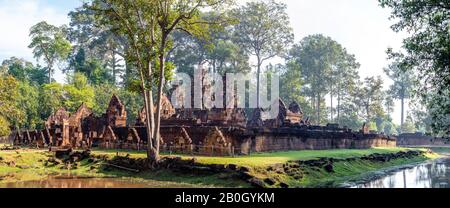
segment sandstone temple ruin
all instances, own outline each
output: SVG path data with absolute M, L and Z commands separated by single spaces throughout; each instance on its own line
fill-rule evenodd
M 396 139 L 380 134 L 371 133 L 364 129 L 358 132 L 354 132 L 350 129 L 340 128 L 336 125 L 318 126 L 311 125 L 303 116 L 303 112 L 297 103 L 292 103 L 288 106 L 280 99 L 280 111 L 275 119 L 265 120 L 261 119 L 261 109 L 255 109 L 251 116 L 247 116 L 244 110 L 236 108 L 224 109 L 174 109 L 168 98 L 164 96 L 162 100 L 161 143 L 161 150 L 166 151 L 204 155 L 223 155 L 246 154 L 254 152 L 293 150 L 351 148 L 365 148 L 387 146 L 396 146 Z M 126 125 L 127 114 L 126 107 L 117 96 L 113 95 L 106 111 L 102 116 L 96 117 L 88 107 L 83 104 L 72 115 L 63 108 L 58 109 L 45 123 L 45 129 L 32 131 L 28 130 L 17 132 L 13 135 L 15 145 L 33 145 L 37 147 L 106 148 L 118 148 L 144 150 L 146 146 L 145 110 L 140 111 L 137 121 L 132 124 Z

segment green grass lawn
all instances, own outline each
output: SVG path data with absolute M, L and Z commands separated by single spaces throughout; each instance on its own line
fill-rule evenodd
M 347 149 L 325 150 L 312 150 L 292 151 L 278 152 L 258 153 L 254 153 L 248 156 L 224 157 L 196 156 L 195 157 L 199 163 L 206 164 L 234 164 L 243 166 L 258 167 L 262 167 L 273 164 L 282 163 L 295 160 L 307 160 L 322 157 L 345 158 L 362 156 L 377 153 L 392 153 L 409 149 L 407 148 L 401 148 L 396 147 L 392 148 L 383 148 L 361 149 Z M 130 154 L 130 157 L 141 158 L 146 157 L 146 153 L 142 151 L 104 150 L 94 150 L 93 154 L 106 154 L 112 156 L 117 154 L 122 155 Z M 194 156 L 180 155 L 171 155 L 174 156 L 179 156 L 185 159 L 190 159 Z
M 138 173 L 132 173 L 113 169 L 111 170 L 106 170 L 101 167 L 101 164 L 93 164 L 89 163 L 85 160 L 81 161 L 76 169 L 71 169 L 63 168 L 63 165 L 45 166 L 43 162 L 47 160 L 52 154 L 45 150 L 37 150 L 21 149 L 10 151 L 0 151 L 0 184 L 29 181 L 34 181 L 46 179 L 50 176 L 68 176 L 106 178 L 110 177 L 139 182 L 147 184 L 151 187 L 201 188 L 206 187 L 248 187 L 249 185 L 243 181 L 231 179 L 221 179 L 226 177 L 220 174 L 212 175 L 199 175 L 179 174 L 167 170 L 155 171 L 146 171 Z M 102 155 L 107 154 L 111 159 L 117 153 L 97 151 L 93 154 Z M 144 157 L 146 153 L 136 152 L 131 154 L 135 157 Z M 6 164 L 14 160 L 14 166 Z M 122 151 L 120 154 L 125 155 L 126 153 Z
M 341 158 L 356 157 L 367 155 L 375 153 L 392 153 L 400 151 L 405 150 L 404 148 L 374 148 L 370 149 L 364 149 L 360 150 L 352 149 L 326 150 L 315 150 L 293 151 L 282 152 L 264 153 L 256 153 L 249 156 L 233 157 L 197 157 L 198 162 L 206 164 L 234 164 L 246 166 L 257 167 L 265 166 L 273 164 L 281 163 L 285 163 L 289 161 L 300 160 L 308 160 L 323 157 Z
M 375 162 L 363 160 L 357 160 L 350 162 L 338 162 L 333 165 L 334 171 L 333 173 L 329 173 L 322 169 L 314 169 L 308 168 L 304 170 L 305 177 L 300 180 L 294 180 L 293 178 L 287 177 L 285 179 L 287 184 L 296 187 L 333 187 L 338 185 L 344 182 L 354 182 L 371 175 L 376 171 L 380 171 L 399 166 L 403 165 L 423 162 L 429 159 L 433 159 L 438 156 L 434 154 L 427 154 L 426 156 L 422 156 L 413 158 L 405 159 L 406 158 L 399 159 L 395 159 L 388 162 Z

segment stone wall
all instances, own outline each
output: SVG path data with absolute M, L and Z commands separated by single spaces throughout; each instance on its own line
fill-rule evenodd
M 266 130 L 262 132 L 257 132 L 248 140 L 240 145 L 241 153 L 246 154 L 250 152 L 284 151 L 291 150 L 313 150 L 336 149 L 365 149 L 373 147 L 396 147 L 396 142 L 395 138 L 390 138 L 382 135 L 374 134 L 349 133 L 341 132 L 326 132 L 302 130 L 289 130 L 289 133 L 283 132 L 278 129 L 273 129 L 271 130 Z
M 400 146 L 441 146 L 450 145 L 450 138 L 445 138 L 429 136 L 425 135 L 421 133 L 403 133 L 405 134 L 401 134 L 396 138 L 398 138 L 397 143 Z
M 374 147 L 396 147 L 396 138 L 378 134 L 365 134 L 358 132 L 332 131 L 302 129 L 289 127 L 290 128 L 254 128 L 250 129 L 242 128 L 230 128 L 211 126 L 196 126 L 192 127 L 168 126 L 161 127 L 162 140 L 161 145 L 161 150 L 167 150 L 189 154 L 208 155 L 221 155 L 248 154 L 254 152 L 287 151 L 292 150 L 313 150 L 336 149 L 364 149 Z M 113 146 L 111 139 L 107 139 L 108 136 L 98 143 L 102 147 L 107 147 L 106 142 L 111 147 L 118 148 L 145 149 L 147 141 L 146 138 L 146 129 L 143 127 L 135 127 L 131 128 L 114 128 L 112 132 L 114 132 L 116 140 Z M 135 130 L 139 136 L 139 140 L 136 140 L 132 135 Z

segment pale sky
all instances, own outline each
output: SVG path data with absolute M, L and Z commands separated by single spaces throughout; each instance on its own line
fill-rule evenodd
M 321 33 L 332 38 L 344 46 L 350 53 L 354 54 L 361 65 L 360 72 L 361 77 L 383 75 L 386 89 L 391 82 L 384 74 L 382 69 L 388 64 L 385 52 L 388 47 L 399 49 L 404 36 L 395 33 L 390 29 L 389 10 L 379 7 L 377 0 L 279 0 L 288 4 L 288 12 L 294 32 L 296 43 L 308 35 Z M 54 25 L 69 24 L 67 13 L 82 4 L 82 0 L 22 0 L 18 1 L 6 0 L 0 0 L 0 29 L 0 63 L 5 59 L 14 56 L 36 62 L 28 46 L 30 42 L 28 35 L 30 27 L 40 21 L 46 21 Z M 395 122 L 400 124 L 400 112 L 399 102 L 397 102 L 393 116 Z M 64 77 L 58 69 L 54 78 L 63 83 Z

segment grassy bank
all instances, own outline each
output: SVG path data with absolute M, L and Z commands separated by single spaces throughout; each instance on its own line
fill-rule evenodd
M 403 148 L 375 148 L 362 150 L 338 150 L 296 151 L 253 154 L 249 156 L 231 157 L 195 157 L 198 164 L 207 165 L 214 164 L 227 165 L 231 164 L 248 168 L 251 175 L 262 180 L 269 178 L 278 182 L 268 187 L 278 187 L 281 182 L 291 187 L 310 187 L 328 185 L 358 178 L 364 174 L 375 170 L 427 160 L 437 156 L 433 154 L 424 155 L 412 158 L 404 158 L 392 160 L 385 162 L 374 162 L 357 159 L 350 161 L 337 162 L 333 164 L 334 172 L 330 173 L 320 168 L 312 167 L 297 167 L 296 174 L 272 171 L 268 171 L 268 168 L 276 164 L 283 164 L 288 165 L 293 161 L 306 161 L 324 157 L 340 159 L 351 158 L 358 158 L 373 154 L 387 154 L 410 150 Z M 87 160 L 82 160 L 74 166 L 69 167 L 63 164 L 46 164 L 48 159 L 52 154 L 44 150 L 39 150 L 19 149 L 21 150 L 0 151 L 0 183 L 46 179 L 50 175 L 73 175 L 91 177 L 114 177 L 147 183 L 152 187 L 250 187 L 249 183 L 226 172 L 211 174 L 190 174 L 174 172 L 169 170 L 147 171 L 136 173 L 116 169 L 106 166 L 101 162 L 94 162 Z M 145 152 L 117 150 L 93 150 L 91 155 L 98 158 L 103 157 L 108 160 L 118 156 L 123 156 L 127 155 L 131 158 L 145 158 Z M 189 161 L 193 156 L 180 156 Z
M 383 148 L 361 149 L 348 149 L 326 150 L 311 150 L 293 151 L 279 152 L 257 153 L 252 154 L 249 156 L 227 157 L 217 157 L 199 156 L 195 156 L 198 163 L 205 164 L 233 164 L 252 167 L 265 167 L 265 166 L 279 163 L 283 163 L 294 160 L 305 160 L 316 159 L 322 157 L 342 158 L 357 157 L 377 153 L 383 154 L 386 153 L 393 153 L 410 149 L 411 148 Z M 146 157 L 146 153 L 142 151 L 111 150 L 110 150 L 94 150 L 92 154 L 113 156 L 118 155 L 129 155 L 133 158 L 142 158 Z M 194 156 L 176 155 L 169 155 L 172 156 L 179 156 L 185 159 L 190 159 Z M 164 156 L 169 156 L 168 154 L 164 154 Z
M 366 160 L 359 157 L 352 158 L 355 160 L 347 161 L 341 161 L 333 163 L 333 171 L 328 173 L 324 168 L 312 167 L 300 167 L 297 171 L 301 172 L 302 179 L 295 178 L 298 175 L 290 175 L 274 173 L 267 173 L 267 171 L 262 171 L 259 177 L 265 178 L 263 177 L 279 178 L 290 187 L 335 187 L 345 182 L 353 181 L 354 182 L 368 177 L 375 171 L 382 171 L 391 168 L 408 164 L 412 164 L 426 161 L 427 160 L 437 158 L 439 155 L 432 153 L 427 153 L 422 155 L 409 158 L 400 158 L 382 162 Z
M 75 166 L 69 167 L 63 164 L 54 165 L 50 164 L 45 165 L 46 161 L 54 155 L 45 150 L 41 150 L 19 149 L 21 150 L 4 151 L 0 151 L 0 184 L 5 183 L 11 183 L 21 181 L 27 181 L 42 180 L 52 176 L 71 176 L 105 178 L 118 178 L 147 184 L 151 187 L 178 187 L 182 188 L 186 187 L 249 187 L 249 185 L 243 181 L 228 178 L 224 175 L 219 174 L 211 175 L 200 175 L 180 174 L 167 170 L 151 171 L 147 171 L 136 173 L 114 169 L 107 166 L 101 162 L 97 163 L 93 163 L 86 160 L 81 161 Z M 97 157 L 104 156 L 111 160 L 117 153 L 112 154 L 100 151 L 92 154 Z M 140 157 L 141 153 L 135 153 L 135 157 Z M 124 151 L 121 155 L 125 155 Z

